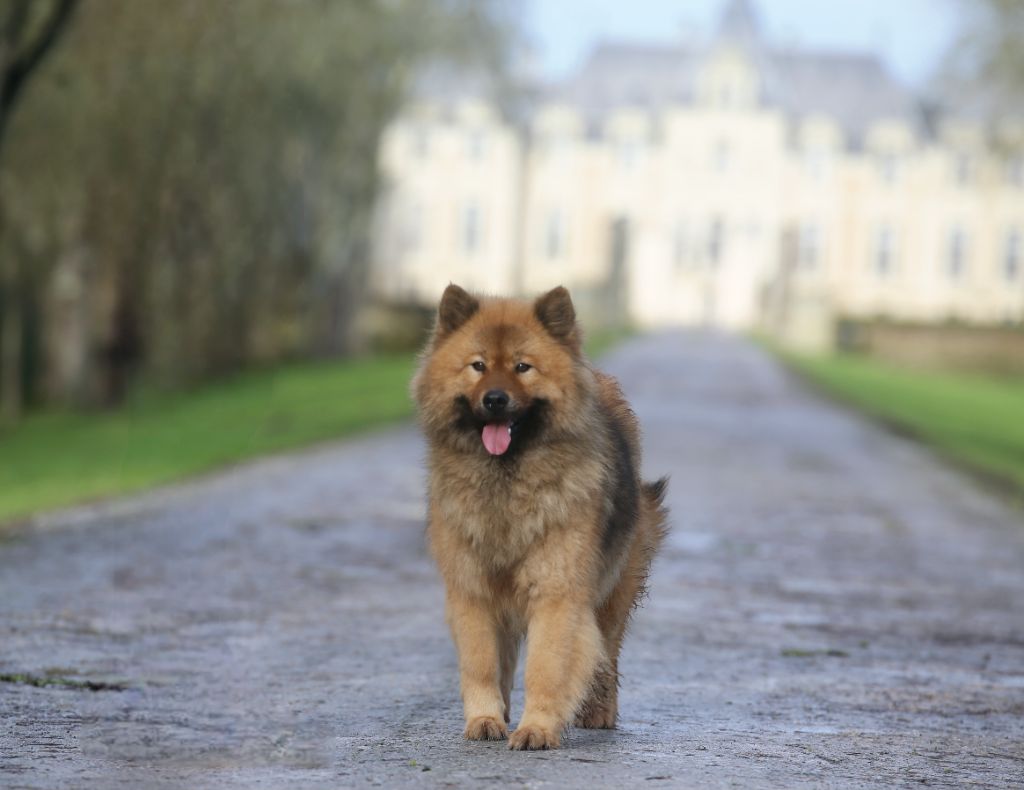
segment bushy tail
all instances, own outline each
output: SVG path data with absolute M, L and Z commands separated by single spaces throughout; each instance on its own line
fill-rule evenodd
M 652 483 L 643 483 L 643 492 L 647 514 L 651 528 L 649 543 L 651 559 L 666 537 L 668 530 L 668 510 L 664 503 L 664 499 L 667 489 L 669 478 L 665 476 Z
M 662 510 L 667 514 L 667 510 L 663 507 L 663 502 L 667 489 L 669 478 L 666 476 L 652 483 L 644 483 L 643 488 L 644 494 L 652 506 Z
M 639 537 L 642 554 L 640 558 L 641 562 L 638 572 L 640 583 L 634 606 L 638 605 L 646 595 L 648 578 L 653 560 L 668 533 L 668 508 L 663 504 L 669 480 L 666 476 L 652 483 L 642 483 L 643 499 L 643 510 L 641 531 Z

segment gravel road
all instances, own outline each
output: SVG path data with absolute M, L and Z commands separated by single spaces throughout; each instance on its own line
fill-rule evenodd
M 411 425 L 258 463 L 154 493 L 50 517 L 0 543 L 0 788 L 70 788 L 625 787 L 1024 787 L 1024 515 L 920 448 L 826 402 L 795 382 L 765 353 L 738 339 L 699 333 L 671 333 L 630 340 L 605 359 L 605 367 L 621 378 L 646 430 L 645 476 L 671 475 L 672 532 L 624 651 L 620 728 L 616 731 L 572 731 L 560 752 L 511 753 L 500 743 L 463 743 L 454 652 L 442 620 L 442 590 L 424 547 L 421 442 Z

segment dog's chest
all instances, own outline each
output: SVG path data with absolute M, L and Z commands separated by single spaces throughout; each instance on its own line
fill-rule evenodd
M 580 503 L 582 492 L 577 475 L 570 470 L 557 471 L 541 464 L 537 467 L 521 469 L 491 468 L 477 469 L 475 474 L 459 470 L 446 470 L 432 476 L 431 494 L 446 528 L 453 530 L 470 545 L 481 561 L 495 569 L 512 567 L 551 529 L 568 523 Z

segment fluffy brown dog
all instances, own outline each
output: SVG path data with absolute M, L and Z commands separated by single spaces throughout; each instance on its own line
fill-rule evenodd
M 630 612 L 642 597 L 651 560 L 664 536 L 666 512 L 662 505 L 666 481 L 641 483 L 638 425 L 615 380 L 593 369 L 582 353 L 574 309 L 568 291 L 560 286 L 533 302 L 476 297 L 451 284 L 441 300 L 436 327 L 412 384 L 429 447 L 429 540 L 446 586 L 448 619 L 459 656 L 466 739 L 495 740 L 508 736 L 510 693 L 521 640 L 527 635 L 525 711 L 508 744 L 514 749 L 556 748 L 567 725 L 611 729 L 617 720 L 617 659 Z

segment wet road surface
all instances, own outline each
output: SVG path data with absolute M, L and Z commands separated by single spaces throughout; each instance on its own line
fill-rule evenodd
M 672 534 L 656 565 L 649 602 L 636 618 L 622 658 L 621 727 L 614 732 L 571 731 L 562 751 L 511 754 L 502 743 L 463 743 L 454 652 L 442 620 L 442 591 L 423 544 L 422 445 L 411 426 L 258 463 L 159 492 L 52 517 L 0 544 L 0 787 L 155 788 L 484 787 L 1021 787 L 1024 783 L 1024 515 L 917 447 L 829 404 L 794 382 L 763 352 L 736 338 L 682 333 L 638 338 L 613 351 L 603 366 L 621 378 L 645 428 L 645 476 L 671 475 Z M 521 685 L 514 700 L 513 722 L 522 710 Z

